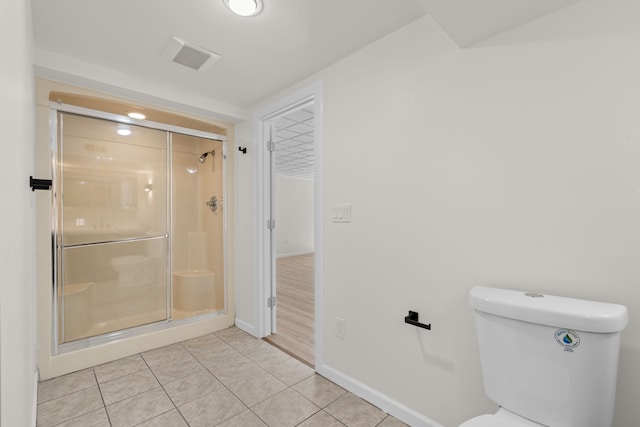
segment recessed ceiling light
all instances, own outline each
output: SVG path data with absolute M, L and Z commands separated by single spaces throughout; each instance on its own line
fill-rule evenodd
M 129 126 L 125 125 L 118 125 L 117 134 L 123 136 L 128 136 L 132 134 L 132 131 Z
M 129 112 L 128 115 L 131 118 L 136 119 L 143 120 L 147 117 L 143 114 L 138 112 Z
M 263 7 L 262 0 L 223 0 L 223 3 L 234 13 L 240 16 L 247 17 L 258 15 L 261 11 Z

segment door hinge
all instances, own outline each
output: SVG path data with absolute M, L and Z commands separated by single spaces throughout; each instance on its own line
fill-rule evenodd
M 267 304 L 268 308 L 274 308 L 276 305 L 276 297 L 274 296 L 267 298 Z
M 272 152 L 276 151 L 275 150 L 275 143 L 272 141 L 267 141 L 266 143 L 266 147 L 267 151 Z
M 272 230 L 276 229 L 275 228 L 275 219 L 268 219 L 267 222 L 267 229 Z

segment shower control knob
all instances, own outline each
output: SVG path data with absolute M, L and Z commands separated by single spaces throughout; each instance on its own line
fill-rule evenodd
M 212 212 L 216 212 L 218 207 L 218 201 L 216 196 L 211 196 L 211 197 L 206 203 L 207 207 L 208 205 L 209 207 Z

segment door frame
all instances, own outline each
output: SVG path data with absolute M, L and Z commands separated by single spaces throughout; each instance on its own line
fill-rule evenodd
M 308 104 L 313 102 L 314 120 L 314 161 L 315 165 L 314 182 L 314 245 L 315 257 L 314 280 L 314 349 L 315 367 L 322 366 L 324 352 L 323 339 L 323 328 L 322 233 L 322 158 L 323 130 L 322 82 L 319 81 L 277 101 L 256 112 L 253 116 L 253 132 L 255 136 L 257 158 L 256 185 L 257 193 L 255 218 L 257 234 L 257 256 L 258 266 L 256 290 L 255 315 L 259 337 L 265 337 L 271 334 L 272 326 L 272 314 L 266 303 L 271 294 L 271 285 L 274 275 L 275 255 L 272 251 L 272 234 L 266 225 L 271 216 L 271 207 L 273 194 L 270 158 L 266 145 L 269 138 L 269 126 L 272 121 Z

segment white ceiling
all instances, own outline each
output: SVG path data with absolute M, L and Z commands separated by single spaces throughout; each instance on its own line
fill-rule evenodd
M 486 38 L 516 27 L 582 0 L 439 0 L 422 0 L 421 3 L 428 12 L 458 45 L 465 47 L 472 45 Z
M 32 0 L 36 69 L 39 75 L 97 86 L 120 87 L 142 93 L 162 92 L 165 99 L 191 99 L 212 109 L 210 100 L 243 112 L 262 100 L 290 86 L 366 45 L 423 16 L 428 13 L 463 47 L 566 6 L 579 0 L 264 0 L 264 10 L 257 17 L 243 18 L 232 15 L 224 6 L 222 0 L 120 0 L 98 1 L 76 0 Z M 166 60 L 160 54 L 173 36 L 219 54 L 223 57 L 205 72 L 195 71 Z
M 278 177 L 283 177 L 310 180 L 314 180 L 314 118 L 313 107 L 309 106 L 298 110 L 276 120 L 274 140 L 275 144 L 275 175 Z

